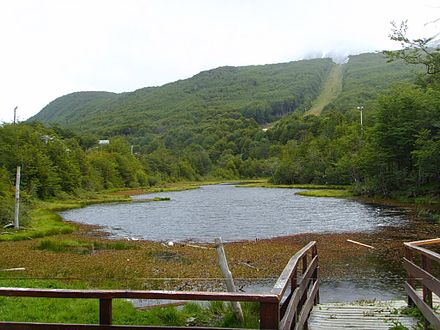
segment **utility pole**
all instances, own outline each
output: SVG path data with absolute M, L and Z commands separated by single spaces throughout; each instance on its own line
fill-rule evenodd
M 19 166 L 17 166 L 16 179 L 16 183 L 15 202 L 15 210 L 14 227 L 15 229 L 19 229 L 19 214 L 20 194 L 20 183 L 21 167 Z
M 363 115 L 364 105 L 361 105 L 356 108 L 359 110 L 360 110 L 360 120 L 361 132 L 361 136 L 363 133 Z
M 13 122 L 15 126 L 16 123 L 16 112 L 18 107 L 17 105 L 14 109 L 14 121 Z

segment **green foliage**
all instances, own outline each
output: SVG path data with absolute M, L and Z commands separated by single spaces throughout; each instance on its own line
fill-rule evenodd
M 43 199 L 77 194 L 83 191 L 94 191 L 113 188 L 148 186 L 148 176 L 140 161 L 131 153 L 130 146 L 124 138 L 120 137 L 112 139 L 109 145 L 97 146 L 97 140 L 92 148 L 86 149 L 80 144 L 81 140 L 70 132 L 64 133 L 68 136 L 59 135 L 63 132 L 58 129 L 48 129 L 39 124 L 31 124 L 21 123 L 17 125 L 4 124 L 0 128 L 0 150 L 2 154 L 0 161 L 0 167 L 2 171 L 0 175 L 0 196 L 9 196 L 6 187 L 11 185 L 16 168 L 19 164 L 22 168 L 21 189 L 32 197 Z
M 10 181 L 8 171 L 4 168 L 0 168 L 0 225 L 4 226 L 5 225 L 12 222 L 14 218 L 14 192 L 12 183 Z
M 237 112 L 260 123 L 271 121 L 275 118 L 291 112 L 300 107 L 308 106 L 319 93 L 323 81 L 333 65 L 330 59 L 317 59 L 259 66 L 233 67 L 224 67 L 202 72 L 189 79 L 179 81 L 159 87 L 144 88 L 130 93 L 117 94 L 88 92 L 75 93 L 64 96 L 52 102 L 30 120 L 37 120 L 47 124 L 55 123 L 78 130 L 96 132 L 107 135 L 134 135 L 145 138 L 145 132 L 156 133 L 175 126 L 177 121 L 186 126 L 216 113 Z
M 0 241 L 16 241 L 42 237 L 53 235 L 70 233 L 74 231 L 75 227 L 71 224 L 62 221 L 61 216 L 50 211 L 50 210 L 39 208 L 35 208 L 29 212 L 28 228 L 27 226 L 25 230 L 6 230 L 0 237 Z M 22 225 L 21 220 L 19 225 Z
M 349 57 L 349 61 L 343 67 L 343 76 L 342 91 L 336 99 L 324 108 L 324 111 L 335 110 L 346 112 L 356 109 L 359 105 L 364 104 L 367 109 L 373 106 L 372 102 L 379 96 L 382 91 L 391 85 L 396 82 L 414 81 L 416 72 L 422 72 L 422 67 L 410 67 L 400 60 L 392 63 L 388 63 L 387 59 L 382 53 L 366 53 Z
M 391 196 L 394 191 L 406 190 L 408 195 L 416 196 L 420 194 L 437 194 L 439 190 L 439 169 L 437 163 L 427 163 L 438 159 L 437 151 L 439 138 L 438 124 L 440 120 L 438 91 L 432 90 L 424 90 L 414 85 L 401 85 L 395 87 L 379 99 L 376 117 L 376 122 L 371 133 L 372 138 L 370 142 L 368 153 L 364 153 L 364 172 L 369 192 L 376 193 L 386 196 Z
M 192 78 L 154 88 L 144 88 L 131 93 L 76 93 L 56 99 L 32 119 L 58 123 L 50 129 L 37 124 L 3 125 L 0 129 L 0 150 L 4 155 L 0 164 L 7 172 L 3 182 L 13 181 L 14 168 L 18 163 L 23 165 L 23 188 L 29 196 L 45 199 L 110 189 L 142 187 L 159 183 L 213 179 L 234 180 L 264 177 L 276 184 L 303 184 L 352 185 L 356 194 L 396 195 L 399 190 L 409 196 L 438 195 L 440 179 L 439 88 L 425 81 L 422 85 L 401 84 L 386 90 L 394 81 L 416 80 L 413 70 L 402 61 L 388 64 L 383 54 L 362 54 L 353 57 L 336 71 L 342 74 L 342 90 L 326 108 L 321 116 L 303 115 L 321 91 L 322 86 L 336 66 L 329 59 L 304 61 L 262 66 L 225 67 L 200 73 Z M 5 192 L 0 202 L 5 203 L 3 219 L 9 217 L 11 194 Z M 355 107 L 364 103 L 363 128 L 359 124 L 359 112 Z M 94 136 L 110 139 L 110 145 L 98 145 Z M 81 132 L 81 138 L 72 133 Z
M 121 241 L 114 242 L 110 243 L 94 242 L 86 242 L 74 240 L 63 240 L 45 239 L 40 241 L 36 248 L 40 250 L 44 250 L 49 251 L 56 252 L 84 254 L 89 254 L 94 252 L 98 250 L 122 250 L 137 249 L 134 245 Z
M 384 53 L 387 57 L 389 62 L 392 62 L 398 59 L 401 59 L 409 64 L 419 65 L 423 65 L 425 68 L 426 75 L 420 77 L 421 82 L 426 85 L 436 85 L 438 88 L 440 81 L 440 48 L 437 46 L 432 46 L 432 42 L 437 38 L 437 35 L 430 37 L 424 38 L 410 39 L 407 35 L 408 26 L 407 21 L 402 21 L 399 26 L 394 22 L 392 22 L 392 32 L 389 39 L 400 43 L 401 49 L 394 51 L 384 51 Z
M 298 195 L 310 197 L 324 197 L 343 198 L 352 197 L 353 195 L 350 191 L 346 190 L 332 189 L 316 189 L 318 190 L 313 190 L 297 192 L 296 194 Z

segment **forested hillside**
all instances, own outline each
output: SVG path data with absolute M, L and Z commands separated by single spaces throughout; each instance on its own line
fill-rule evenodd
M 349 61 L 343 65 L 343 75 L 342 90 L 339 96 L 335 100 L 325 107 L 325 111 L 335 109 L 339 111 L 347 111 L 355 108 L 361 104 L 367 104 L 376 99 L 380 93 L 394 83 L 413 81 L 417 73 L 423 73 L 423 66 L 410 66 L 401 61 L 397 61 L 389 63 L 387 58 L 381 53 L 367 53 L 348 57 Z
M 46 124 L 54 123 L 71 128 L 80 133 L 90 132 L 111 136 L 119 134 L 141 136 L 175 127 L 187 122 L 195 123 L 202 119 L 217 113 L 237 112 L 247 118 L 253 118 L 259 123 L 265 123 L 301 108 L 309 107 L 314 98 L 319 94 L 321 86 L 333 64 L 330 59 L 317 59 L 278 64 L 238 67 L 222 67 L 200 73 L 190 79 L 182 80 L 159 87 L 147 87 L 130 93 L 114 94 L 91 92 L 75 93 L 56 99 L 30 120 L 40 121 Z
M 45 109 L 46 110 L 39 112 L 36 116 L 38 119 L 35 120 L 45 123 L 54 122 L 65 124 L 81 119 L 81 116 L 87 114 L 89 115 L 93 113 L 103 104 L 112 99 L 117 97 L 118 94 L 106 92 L 77 92 L 58 98 L 50 103 Z M 87 108 L 87 113 L 83 113 L 85 108 Z M 52 120 L 53 118 L 57 118 L 56 120 Z
M 437 199 L 440 193 L 440 87 L 438 74 L 428 74 L 417 66 L 411 66 L 402 62 L 386 64 L 381 55 L 367 54 L 353 57 L 344 69 L 343 88 L 339 98 L 330 104 L 321 116 L 306 115 L 297 108 L 307 107 L 316 96 L 333 65 L 330 60 L 315 60 L 273 65 L 238 68 L 226 67 L 204 72 L 190 79 L 154 88 L 145 88 L 132 93 L 119 94 L 90 92 L 75 93 L 55 100 L 33 119 L 58 122 L 51 129 L 37 123 L 3 124 L 0 128 L 0 190 L 0 223 L 11 219 L 15 166 L 22 165 L 24 198 L 42 199 L 75 195 L 111 188 L 149 186 L 164 182 L 189 180 L 267 178 L 276 183 L 348 184 L 356 194 L 415 197 L 428 196 Z M 355 106 L 362 100 L 370 100 L 364 111 L 364 123 L 360 125 L 360 114 Z M 98 145 L 99 138 L 110 138 L 110 145 Z M 268 129 L 262 129 L 262 124 L 275 120 Z M 424 75 L 410 74 L 416 69 Z
M 22 208 L 22 214 L 26 214 L 26 205 L 31 201 L 36 199 L 61 198 L 113 188 L 148 186 L 148 177 L 139 160 L 131 154 L 130 147 L 123 138 L 113 138 L 111 145 L 105 146 L 96 145 L 92 148 L 87 148 L 79 137 L 58 129 L 48 129 L 39 124 L 31 124 L 21 123 L 16 125 L 10 124 L 3 124 L 0 128 L 0 152 L 2 156 L 0 160 L 0 224 L 5 224 L 13 220 L 14 204 L 14 186 L 16 166 L 21 166 Z

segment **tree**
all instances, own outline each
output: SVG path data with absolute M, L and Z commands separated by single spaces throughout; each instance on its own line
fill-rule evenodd
M 4 225 L 8 223 L 12 222 L 14 215 L 14 195 L 12 182 L 10 180 L 8 171 L 4 168 L 0 168 L 0 225 Z
M 384 53 L 388 58 L 390 62 L 396 59 L 401 59 L 410 64 L 420 64 L 426 66 L 426 74 L 433 76 L 428 80 L 438 80 L 440 72 L 440 48 L 436 47 L 432 43 L 438 35 L 425 38 L 410 39 L 407 35 L 408 26 L 407 21 L 402 21 L 399 26 L 394 22 L 392 22 L 392 32 L 389 36 L 391 40 L 395 41 L 400 43 L 402 49 L 395 51 L 384 51 Z

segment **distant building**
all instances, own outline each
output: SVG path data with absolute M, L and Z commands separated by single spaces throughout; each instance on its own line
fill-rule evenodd
M 110 140 L 99 140 L 98 143 L 100 145 L 108 145 L 110 142 Z
M 44 135 L 40 138 L 46 143 L 44 144 L 48 144 L 48 142 L 54 139 L 54 138 L 48 135 Z

